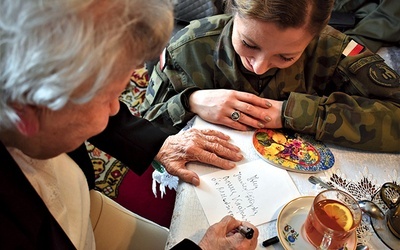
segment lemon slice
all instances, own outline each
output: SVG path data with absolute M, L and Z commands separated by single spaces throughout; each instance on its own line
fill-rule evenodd
M 330 204 L 326 204 L 323 208 L 327 215 L 332 218 L 335 219 L 338 224 L 339 225 L 346 231 L 350 230 L 353 224 L 353 219 L 351 211 L 345 206 L 341 204 L 337 203 L 328 203 Z

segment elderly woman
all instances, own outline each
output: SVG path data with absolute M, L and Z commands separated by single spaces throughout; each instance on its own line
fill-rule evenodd
M 129 212 L 111 200 L 97 192 L 91 191 L 93 170 L 83 144 L 88 138 L 101 148 L 112 148 L 118 156 L 129 162 L 129 157 L 117 150 L 123 146 L 135 146 L 134 140 L 147 137 L 141 132 L 152 132 L 147 140 L 151 146 L 142 148 L 143 160 L 139 165 L 148 165 L 155 155 L 163 162 L 163 153 L 170 146 L 183 144 L 177 137 L 169 138 L 164 142 L 166 135 L 144 120 L 126 115 L 127 109 L 120 109 L 119 96 L 126 86 L 133 69 L 158 54 L 167 41 L 172 28 L 172 7 L 168 2 L 157 0 L 42 0 L 5 0 L 0 3 L 0 152 L 2 160 L 0 207 L 0 236 L 2 249 L 164 249 L 168 230 Z M 250 241 L 237 233 L 229 234 L 244 223 L 228 216 L 208 230 L 198 246 L 189 240 L 185 240 L 178 244 L 177 248 L 225 249 L 230 248 L 255 249 L 258 232 L 255 228 L 255 237 Z M 225 135 L 211 131 L 197 131 L 186 134 L 193 139 L 202 139 L 204 146 L 193 149 L 204 156 L 203 161 L 221 160 L 219 165 L 230 165 L 231 154 L 238 154 L 234 146 L 229 144 Z M 196 159 L 198 155 L 173 158 L 170 154 L 165 164 L 178 171 L 187 160 Z M 219 154 L 204 152 L 206 147 L 213 153 L 216 146 Z M 148 15 L 158 16 L 148 23 Z M 123 145 L 108 145 L 119 142 Z M 110 122 L 108 117 L 116 115 Z
M 214 16 L 194 21 L 175 35 L 171 40 L 158 66 L 154 68 L 146 94 L 146 101 L 140 106 L 143 117 L 159 124 L 174 133 L 183 127 L 196 114 L 208 122 L 219 124 L 240 130 L 259 128 L 289 129 L 298 132 L 312 135 L 318 140 L 346 147 L 379 152 L 400 152 L 400 77 L 396 72 L 385 64 L 383 59 L 354 41 L 348 36 L 327 25 L 334 1 L 306 0 L 226 0 L 227 11 L 232 14 Z

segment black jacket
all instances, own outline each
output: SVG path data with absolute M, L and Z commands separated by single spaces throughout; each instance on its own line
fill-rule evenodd
M 45 204 L 6 149 L 0 141 L 1 170 L 0 175 L 0 244 L 2 249 L 75 249 L 73 244 L 49 211 Z M 117 115 L 111 118 L 105 131 L 89 140 L 93 145 L 115 157 L 131 168 L 135 173 L 142 174 L 148 167 L 164 141 L 168 135 L 152 125 L 146 120 L 132 116 L 130 112 L 125 105 L 121 103 L 121 110 Z M 79 148 L 69 154 L 72 159 L 81 167 L 88 181 L 89 189 L 94 188 L 94 171 L 84 143 Z M 179 244 L 180 247 L 199 249 L 197 245 L 187 239 Z

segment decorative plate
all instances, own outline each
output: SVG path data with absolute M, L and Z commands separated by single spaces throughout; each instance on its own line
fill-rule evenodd
M 278 238 L 284 249 L 290 250 L 316 249 L 307 239 L 304 229 L 303 225 L 307 217 L 313 201 L 315 197 L 311 196 L 303 196 L 292 200 L 285 205 L 280 212 L 277 219 L 277 226 Z M 357 241 L 356 230 L 348 240 L 343 250 L 355 249 L 357 245 Z
M 280 130 L 262 129 L 257 129 L 253 135 L 253 145 L 257 153 L 266 161 L 276 166 L 289 171 L 305 173 L 313 173 L 323 171 L 331 168 L 334 164 L 335 160 L 333 155 L 329 148 L 322 143 L 317 141 L 308 135 L 302 135 L 298 133 Z

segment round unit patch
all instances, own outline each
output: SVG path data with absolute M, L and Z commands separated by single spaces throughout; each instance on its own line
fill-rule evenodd
M 369 70 L 369 77 L 376 83 L 383 86 L 388 87 L 399 87 L 400 85 L 400 76 L 392 69 L 384 63 L 374 63 L 376 64 L 371 64 Z

